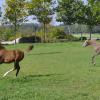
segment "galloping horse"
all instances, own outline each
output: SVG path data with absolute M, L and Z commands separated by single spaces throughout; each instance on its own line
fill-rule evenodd
M 84 48 L 85 47 L 90 45 L 94 47 L 94 51 L 95 51 L 94 55 L 92 57 L 92 62 L 95 66 L 95 63 L 94 58 L 98 55 L 100 54 L 100 43 L 95 40 L 86 40 L 83 44 Z
M 24 56 L 24 52 L 20 50 L 16 49 L 18 50 L 8 50 L 3 46 L 0 44 L 0 64 L 5 63 L 13 63 L 14 61 L 14 68 L 6 72 L 3 76 L 4 77 L 9 73 L 15 70 L 17 70 L 16 75 L 17 76 L 19 72 L 20 68 L 19 62 L 22 60 L 23 60 Z M 33 49 L 33 45 L 30 45 L 26 50 L 26 52 L 28 52 L 32 50 Z

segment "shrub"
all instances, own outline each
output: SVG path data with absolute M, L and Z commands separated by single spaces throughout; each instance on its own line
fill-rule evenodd
M 5 28 L 1 28 L 0 30 L 0 34 L 1 40 L 5 40 L 5 41 L 9 40 L 10 36 L 11 37 L 15 35 L 13 34 L 11 29 Z
M 14 34 L 14 33 L 13 31 L 13 35 L 8 38 L 9 41 L 11 41 L 15 39 L 20 37 L 24 37 L 25 35 L 26 34 L 18 33 Z
M 56 38 L 59 39 L 66 39 L 68 41 L 75 41 L 79 39 L 70 34 L 66 34 L 63 30 L 59 30 L 58 29 Z
M 32 43 L 39 42 L 37 43 L 41 42 L 41 38 L 38 36 L 34 37 L 36 36 L 31 36 L 27 37 L 22 37 L 19 41 L 19 43 Z
M 79 40 L 87 40 L 87 37 L 80 37 Z

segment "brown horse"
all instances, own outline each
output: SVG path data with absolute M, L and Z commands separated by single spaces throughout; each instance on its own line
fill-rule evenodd
M 16 49 L 18 50 L 7 50 L 4 46 L 0 45 L 0 64 L 5 63 L 13 63 L 14 61 L 14 68 L 6 72 L 3 76 L 4 77 L 9 73 L 15 70 L 17 70 L 16 75 L 17 76 L 19 72 L 20 68 L 19 62 L 22 60 L 23 60 L 24 56 L 24 52 L 20 50 Z M 32 50 L 33 49 L 33 45 L 30 45 L 26 50 L 26 52 L 28 52 Z
M 95 40 L 86 40 L 83 44 L 84 48 L 85 47 L 90 45 L 94 47 L 94 51 L 95 51 L 94 55 L 92 57 L 92 62 L 95 66 L 95 63 L 94 58 L 98 55 L 100 54 L 100 43 Z

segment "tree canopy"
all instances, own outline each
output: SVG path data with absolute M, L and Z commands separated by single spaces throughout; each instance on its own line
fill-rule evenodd
M 24 0 L 6 0 L 6 6 L 5 11 L 5 15 L 13 25 L 17 24 L 16 25 L 23 21 L 25 16 L 26 16 L 27 13 L 25 9 L 26 1 Z
M 51 0 L 31 0 L 33 1 L 29 2 L 28 8 L 29 6 L 29 15 L 35 15 L 40 23 L 42 23 L 44 27 L 44 41 L 46 41 L 46 33 L 45 32 L 46 28 L 46 24 L 49 24 L 51 22 L 52 18 L 51 14 L 52 15 L 53 14 L 53 10 L 50 6 L 51 2 Z
M 16 38 L 16 32 L 18 29 L 19 24 L 21 24 L 22 23 L 24 19 L 27 14 L 27 12 L 25 8 L 26 6 L 26 1 L 24 0 L 6 0 L 6 5 L 5 12 L 5 16 L 8 20 L 9 18 L 9 20 L 12 24 L 14 26 L 14 30 L 15 36 Z M 16 41 L 15 42 L 16 44 Z

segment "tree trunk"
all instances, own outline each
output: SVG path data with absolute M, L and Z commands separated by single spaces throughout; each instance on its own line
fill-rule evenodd
M 90 34 L 89 39 L 91 39 L 92 35 L 92 26 L 89 26 L 89 30 Z
M 82 42 L 83 33 L 81 31 L 81 40 Z
M 37 41 L 36 34 L 37 36 L 36 31 L 36 27 L 37 26 L 33 25 L 33 31 L 35 34 L 34 33 L 35 38 L 34 36 L 35 40 L 35 44 Z
M 17 21 L 16 17 L 17 15 L 15 11 L 15 17 L 14 28 L 15 40 L 15 46 L 16 44 L 16 38 L 17 26 Z
M 15 45 L 16 43 L 16 34 L 17 28 L 16 30 L 17 25 L 15 23 L 14 27 L 14 31 L 15 37 Z
M 36 34 L 36 30 L 35 33 L 35 44 L 37 41 Z
M 46 25 L 47 24 L 43 23 L 43 27 L 44 35 L 44 42 L 46 42 Z
M 68 34 L 72 33 L 71 32 L 70 29 L 70 25 L 68 25 Z

